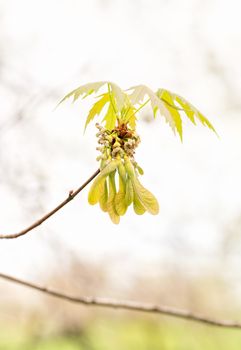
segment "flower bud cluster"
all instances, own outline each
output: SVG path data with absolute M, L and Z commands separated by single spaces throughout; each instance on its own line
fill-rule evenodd
M 97 149 L 101 153 L 96 160 L 101 161 L 99 174 L 93 182 L 89 191 L 88 200 L 91 205 L 99 203 L 100 207 L 103 211 L 108 213 L 113 223 L 118 224 L 121 216 L 123 216 L 132 204 L 136 214 L 141 215 L 147 212 L 156 215 L 159 210 L 158 202 L 152 193 L 145 188 L 140 182 L 139 175 L 143 175 L 143 169 L 137 163 L 134 158 L 135 150 L 141 140 L 134 130 L 130 129 L 125 123 L 120 123 L 112 130 L 108 130 L 97 123 L 96 126 L 98 130 L 97 136 L 99 145 Z M 116 185 L 117 178 L 119 180 Z
M 97 157 L 97 161 L 103 160 L 119 158 L 123 158 L 127 155 L 130 159 L 134 159 L 135 150 L 140 142 L 140 138 L 135 131 L 131 129 L 125 124 L 121 124 L 112 130 L 111 131 L 106 129 L 98 123 L 96 123 L 96 128 L 97 126 L 98 131 L 96 135 L 98 139 L 98 143 L 99 145 L 96 149 L 102 154 Z

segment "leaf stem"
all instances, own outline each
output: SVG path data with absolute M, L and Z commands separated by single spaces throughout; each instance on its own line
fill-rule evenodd
M 150 100 L 150 98 L 142 104 L 135 112 L 128 117 L 127 121 L 129 121 L 130 118 L 141 110 Z

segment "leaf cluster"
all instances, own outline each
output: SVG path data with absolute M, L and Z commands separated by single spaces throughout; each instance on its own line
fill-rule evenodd
M 134 86 L 126 90 L 122 90 L 117 84 L 107 81 L 101 81 L 82 85 L 69 93 L 59 102 L 61 103 L 67 99 L 72 97 L 74 102 L 80 98 L 83 99 L 94 94 L 97 100 L 92 106 L 86 119 L 85 128 L 95 118 L 102 115 L 102 122 L 107 130 L 112 130 L 119 123 L 127 124 L 131 128 L 135 130 L 138 113 L 145 105 L 150 104 L 155 119 L 158 114 L 164 118 L 175 134 L 178 134 L 181 140 L 183 136 L 182 117 L 185 116 L 194 124 L 198 121 L 213 131 L 216 132 L 212 124 L 200 111 L 184 98 L 165 89 L 159 89 L 155 92 L 145 85 L 140 85 Z M 99 94 L 100 88 L 108 87 L 103 93 Z

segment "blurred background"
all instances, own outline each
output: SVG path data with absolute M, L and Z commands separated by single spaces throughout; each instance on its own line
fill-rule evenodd
M 240 2 L 236 0 L 138 0 L 86 0 L 34 1 L 0 0 L 0 184 L 1 234 L 16 232 L 28 225 L 66 198 L 69 191 L 78 187 L 97 169 L 95 127 L 91 126 L 83 133 L 88 103 L 71 105 L 68 101 L 55 111 L 55 106 L 66 93 L 80 85 L 93 81 L 110 80 L 125 88 L 138 84 L 146 84 L 153 89 L 166 88 L 181 95 L 192 102 L 214 125 L 220 138 L 199 124 L 197 128 L 188 121 L 184 123 L 184 143 L 174 136 L 162 117 L 153 121 L 148 109 L 142 112 L 138 126 L 138 132 L 142 140 L 136 155 L 137 161 L 144 169 L 143 184 L 155 194 L 160 204 L 160 214 L 154 217 L 147 214 L 139 218 L 130 209 L 118 226 L 113 225 L 107 216 L 96 206 L 92 207 L 87 204 L 88 188 L 61 211 L 32 232 L 16 240 L 0 241 L 0 271 L 78 296 L 86 295 L 143 301 L 187 309 L 210 317 L 241 320 L 241 234 L 241 199 L 240 190 L 241 168 L 241 117 L 241 43 Z M 106 310 L 73 305 L 0 280 L 0 349 L 65 349 L 116 350 L 121 349 L 156 350 L 241 349 L 241 331 L 218 329 L 166 317 Z

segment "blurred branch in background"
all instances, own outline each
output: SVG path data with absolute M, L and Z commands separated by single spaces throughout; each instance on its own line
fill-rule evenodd
M 30 140 L 33 135 L 33 123 L 43 102 L 53 100 L 57 93 L 52 89 L 42 86 L 32 78 L 25 72 L 21 72 L 16 68 L 4 60 L 1 65 L 0 86 L 0 98 L 2 107 L 2 111 L 0 119 L 0 166 L 1 189 L 6 190 L 15 197 L 21 199 L 21 208 L 25 210 L 30 215 L 40 211 L 44 202 L 44 197 L 47 192 L 47 178 L 45 170 L 42 168 L 40 158 L 30 154 L 27 148 L 32 149 Z M 25 150 L 19 150 L 18 147 L 11 147 L 22 144 L 22 138 L 28 141 Z M 17 128 L 21 125 L 26 128 L 24 131 Z
M 40 225 L 49 218 L 62 208 L 79 194 L 99 173 L 101 171 L 98 169 L 85 183 L 76 190 L 74 192 L 70 191 L 68 197 L 56 207 L 41 218 L 28 227 L 17 233 L 13 234 L 4 235 L 0 235 L 0 239 L 10 239 L 17 238 L 24 235 L 34 229 Z
M 151 313 L 160 314 L 197 322 L 200 322 L 208 325 L 227 328 L 234 328 L 241 329 L 241 323 L 236 322 L 232 321 L 222 320 L 218 320 L 191 313 L 190 311 L 176 309 L 169 307 L 146 303 L 140 303 L 133 301 L 126 301 L 103 298 L 94 297 L 90 296 L 80 297 L 76 297 L 61 293 L 62 292 L 57 291 L 28 282 L 19 279 L 5 274 L 0 273 L 0 278 L 10 281 L 14 283 L 22 285 L 26 287 L 31 288 L 44 293 L 64 300 L 76 303 L 83 304 L 87 306 L 94 306 L 117 309 L 123 309 L 131 311 L 135 311 Z

